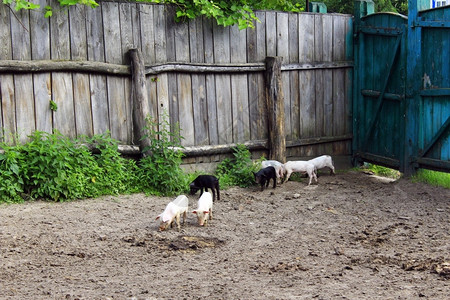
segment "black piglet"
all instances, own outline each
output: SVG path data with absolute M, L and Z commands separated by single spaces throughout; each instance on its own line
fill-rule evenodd
M 199 175 L 190 185 L 190 194 L 193 195 L 199 190 L 201 190 L 200 196 L 202 195 L 204 191 L 208 191 L 209 187 L 212 191 L 213 197 L 213 201 L 215 201 L 216 197 L 216 191 L 217 193 L 217 199 L 220 200 L 220 196 L 219 181 L 215 176 L 209 175 Z

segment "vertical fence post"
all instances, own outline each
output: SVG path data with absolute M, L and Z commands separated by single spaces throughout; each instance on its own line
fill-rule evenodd
M 147 154 L 142 151 L 149 145 L 149 138 L 144 138 L 147 133 L 145 131 L 146 121 L 146 117 L 150 116 L 150 109 L 148 101 L 147 92 L 145 81 L 145 66 L 141 51 L 135 48 L 129 49 L 129 54 L 131 61 L 131 71 L 132 83 L 131 81 L 132 95 L 133 123 L 134 141 L 138 142 L 140 151 L 144 156 Z
M 277 160 L 283 163 L 286 161 L 286 149 L 285 132 L 284 99 L 282 88 L 281 67 L 283 57 L 266 57 L 266 71 L 265 75 L 266 83 L 266 100 L 268 116 L 269 147 L 269 159 Z

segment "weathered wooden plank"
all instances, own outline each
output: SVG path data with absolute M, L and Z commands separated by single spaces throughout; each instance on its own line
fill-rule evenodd
M 250 139 L 258 139 L 259 116 L 258 115 L 259 108 L 258 105 L 258 78 L 257 74 L 248 74 L 248 91 L 249 111 L 250 133 Z M 247 29 L 247 35 L 246 45 L 247 59 L 249 62 L 253 62 L 257 60 L 257 30 L 258 22 L 257 22 L 254 29 Z
M 92 136 L 94 131 L 93 130 L 92 114 L 91 105 L 91 101 L 90 97 L 91 95 L 89 81 L 89 75 L 81 74 L 73 74 L 73 88 L 75 116 L 76 130 L 76 136 L 85 135 Z
M 132 11 L 136 8 L 134 3 L 120 3 L 119 6 L 120 28 L 121 45 L 124 61 L 123 59 L 123 64 L 130 65 L 130 58 L 127 54 L 129 50 L 137 47 L 137 43 L 135 43 L 135 38 L 134 33 L 138 28 L 133 28 L 133 18 L 132 20 L 133 15 Z M 151 22 L 153 26 L 153 19 L 152 17 Z M 151 14 L 153 17 L 153 10 Z
M 35 130 L 35 117 L 33 93 L 32 78 L 32 74 L 27 74 L 23 75 L 14 75 L 15 102 L 17 129 L 17 133 L 19 136 L 19 141 L 24 143 L 27 139 L 27 136 Z M 15 12 L 15 17 L 11 19 L 12 51 L 13 55 L 12 58 L 18 60 L 31 60 L 31 46 L 28 31 L 30 27 L 29 14 L 25 9 L 21 11 Z
M 159 77 L 153 76 L 146 76 L 146 81 L 145 79 L 146 84 L 147 98 L 149 109 L 149 116 L 154 120 L 159 120 L 158 111 L 158 86 L 157 82 L 161 79 Z M 135 137 L 134 142 L 138 142 Z M 164 120 L 160 119 L 161 123 Z
M 156 63 L 163 63 L 169 61 L 167 60 L 166 29 L 166 15 L 165 10 L 163 5 L 154 5 L 154 38 L 155 60 Z
M 106 79 L 106 76 L 100 75 L 89 75 L 90 81 L 91 106 L 92 112 L 93 134 L 102 134 L 109 130 L 109 118 Z M 104 34 L 101 7 L 94 9 L 88 9 L 86 12 L 87 49 L 89 61 L 93 61 L 103 63 L 105 62 L 105 49 L 103 36 Z
M 181 130 L 181 134 L 184 138 L 182 141 L 182 145 L 186 146 L 190 146 L 195 145 L 194 126 L 193 116 L 191 79 L 189 75 L 178 75 L 178 88 L 179 110 L 180 113 L 179 118 L 179 123 Z
M 58 72 L 56 73 L 52 73 L 52 100 L 57 104 L 58 108 L 57 110 L 53 112 L 53 128 L 58 130 L 64 135 L 71 137 L 75 137 L 76 130 L 73 96 L 73 92 L 72 73 Z M 50 22 L 51 42 L 51 59 L 58 60 L 70 60 L 71 56 L 70 47 L 69 22 L 69 17 L 67 13 L 59 12 L 52 16 L 52 21 Z
M 325 71 L 321 70 L 314 71 L 315 81 L 315 88 L 314 92 L 315 96 L 315 136 L 319 137 L 324 135 L 323 129 L 324 123 L 324 72 Z M 314 61 L 322 62 L 324 59 L 324 31 L 323 18 L 324 14 L 314 14 Z M 323 153 L 323 145 L 319 145 L 317 148 L 320 153 Z
M 140 4 L 140 28 L 142 40 L 142 51 L 146 65 L 153 63 L 157 60 L 155 55 L 159 55 L 155 48 L 159 46 L 163 41 L 160 35 L 162 31 L 158 31 L 160 40 L 155 38 L 155 29 L 154 6 L 152 5 Z M 161 26 L 160 22 L 158 25 Z M 161 16 L 159 14 L 159 19 Z M 161 13 L 160 11 L 157 12 Z
M 315 136 L 315 103 L 314 90 L 315 82 L 314 71 L 303 71 L 299 73 L 300 99 L 299 109 L 300 129 L 299 128 L 300 138 L 307 138 Z M 299 17 L 298 33 L 299 39 L 299 62 L 310 62 L 314 61 L 314 35 L 314 23 L 315 19 L 314 14 L 300 14 Z M 313 156 L 313 148 L 307 146 L 300 149 L 300 156 Z
M 31 49 L 29 31 L 30 25 L 29 16 L 28 12 L 24 10 L 19 11 L 14 13 L 14 17 L 11 17 L 11 23 L 10 27 L 11 31 L 12 47 L 12 59 L 19 60 L 31 60 Z
M 257 113 L 258 121 L 256 122 L 257 130 L 257 135 L 258 139 L 268 138 L 268 133 L 267 110 L 265 88 L 264 78 L 264 74 L 262 73 L 255 78 L 256 90 L 256 97 Z M 266 21 L 265 12 L 257 12 L 257 16 L 261 22 L 256 24 L 257 37 L 256 44 L 257 47 L 256 52 L 256 62 L 261 62 L 265 64 L 265 60 L 267 55 L 266 42 L 267 35 L 266 34 Z
M 195 145 L 207 145 L 209 141 L 208 136 L 208 110 L 206 96 L 206 79 L 205 75 L 200 75 L 192 74 L 191 77 L 192 81 L 193 115 L 194 127 Z M 201 19 L 198 19 L 189 21 L 189 33 L 190 55 L 191 62 L 204 62 L 204 55 L 205 51 L 204 46 L 203 27 L 203 23 Z
M 194 133 L 195 145 L 208 145 L 208 129 L 207 125 L 208 121 L 208 116 L 205 87 L 206 81 L 205 75 L 191 74 L 192 90 L 192 101 L 193 113 Z M 190 62 L 204 62 L 204 58 L 203 29 L 202 19 L 198 18 L 197 19 L 189 21 L 189 40 Z M 210 161 L 210 158 L 201 157 L 196 157 L 196 163 Z
M 289 120 L 289 126 L 286 122 L 286 127 L 290 126 L 289 127 L 289 133 L 286 140 L 294 140 L 299 139 L 300 135 L 299 134 L 299 101 L 300 101 L 299 97 L 300 93 L 299 88 L 299 71 L 292 71 L 287 74 L 289 74 L 289 95 L 286 94 L 285 99 L 285 106 L 288 107 L 285 111 L 286 120 Z M 289 14 L 288 19 L 289 41 L 289 45 L 288 50 L 289 56 L 285 63 L 298 63 L 299 55 L 299 45 L 298 26 L 298 22 L 299 14 Z
M 144 62 L 147 64 L 152 64 L 156 62 L 166 62 L 165 24 L 165 15 L 160 6 L 141 4 L 139 9 L 140 23 L 140 35 L 142 38 L 142 50 L 144 58 Z M 152 119 L 162 123 L 169 120 L 164 120 L 164 111 L 165 109 L 168 117 L 169 109 L 167 82 L 167 74 L 162 73 L 149 76 L 148 75 L 146 81 L 147 85 L 148 97 L 149 113 Z
M 250 139 L 249 115 L 248 98 L 248 94 L 243 92 L 248 91 L 247 76 L 245 75 L 234 75 L 231 79 L 231 90 L 233 121 L 233 140 L 238 143 L 246 141 Z
M 13 136 L 16 132 L 16 125 L 15 102 L 14 77 L 11 75 L 0 75 L 0 94 L 2 111 L 2 126 L 3 132 L 0 132 L 3 140 L 7 142 L 13 142 Z
M 277 57 L 282 57 L 284 62 L 289 62 L 289 45 L 290 41 L 289 32 L 289 15 L 285 13 L 278 12 L 276 15 L 276 53 Z M 273 23 L 271 25 L 267 27 L 273 27 Z
M 192 75 L 192 87 L 193 109 L 193 115 L 195 134 L 195 145 L 204 145 L 208 144 L 209 140 L 208 135 L 208 110 L 206 96 L 206 80 L 205 76 Z
M 277 54 L 277 29 L 275 24 L 277 24 L 276 21 L 276 12 L 271 11 L 267 11 L 265 12 L 266 16 L 266 55 L 269 56 L 276 56 Z
M 59 73 L 52 75 L 52 99 L 56 104 L 58 108 L 53 113 L 53 128 L 57 130 L 66 136 L 73 138 L 75 137 L 75 115 L 73 101 L 73 90 L 72 77 L 70 73 Z
M 266 64 L 265 63 L 265 59 L 267 55 L 268 57 L 266 46 L 267 33 L 266 32 L 266 12 L 257 11 L 256 15 L 260 21 L 256 23 L 256 56 L 254 61 L 248 61 L 251 62 L 258 62 Z
M 109 122 L 108 104 L 107 89 L 106 80 L 106 76 L 98 75 L 90 75 L 90 85 L 91 101 L 92 109 L 93 131 L 94 134 L 103 134 L 109 131 L 109 127 L 110 121 Z
M 314 23 L 315 19 L 313 14 L 299 14 L 299 28 L 298 32 L 299 40 L 299 62 L 314 62 L 314 47 L 310 46 L 314 44 Z
M 215 81 L 216 85 L 217 110 L 219 141 L 220 144 L 227 144 L 233 142 L 233 132 L 231 98 L 231 80 L 230 75 L 216 75 Z M 214 24 L 213 28 L 214 48 L 214 52 L 215 62 L 222 63 L 230 63 L 230 46 L 229 27 L 224 28 Z
M 29 34 L 31 41 L 32 56 L 31 59 L 34 60 L 46 60 L 50 59 L 50 18 L 45 18 L 39 13 L 30 13 L 30 30 Z M 48 5 L 49 0 L 37 0 L 32 2 L 41 5 L 41 7 L 45 7 L 45 5 Z
M 324 81 L 323 90 L 323 118 L 321 126 L 321 136 L 332 136 L 332 129 L 333 127 L 329 125 L 333 123 L 333 91 L 332 86 L 333 74 L 332 70 L 326 69 L 323 72 L 323 83 Z M 322 16 L 323 26 L 322 25 L 323 34 L 323 56 L 322 61 L 328 62 L 332 61 L 333 47 L 333 16 L 332 16 L 326 14 Z M 323 149 L 323 153 L 332 153 L 332 148 L 329 144 L 325 144 Z
M 50 109 L 49 102 L 51 98 L 51 77 L 50 73 L 35 73 L 33 76 L 33 89 L 35 106 L 36 126 L 36 130 L 43 131 L 50 133 L 52 132 L 52 112 Z M 50 60 L 50 26 L 49 19 L 43 19 L 41 14 L 31 13 L 30 16 L 30 31 L 32 60 Z M 43 7 L 49 2 L 46 0 L 39 0 L 35 2 Z
M 12 59 L 12 46 L 10 26 L 10 11 L 7 5 L 0 5 L 0 36 L 2 43 L 0 43 L 0 60 L 8 60 Z
M 76 132 L 77 136 L 82 135 L 93 136 L 93 131 L 91 105 L 89 81 L 89 75 L 85 74 L 73 73 L 73 88 L 75 116 Z M 87 47 L 86 24 L 85 20 L 86 10 L 86 6 L 72 6 L 69 10 L 70 33 L 71 51 L 72 60 L 87 60 Z
M 315 79 L 313 71 L 306 71 L 300 73 L 299 77 L 300 91 L 300 126 L 301 138 L 307 138 L 315 136 L 315 97 L 314 93 L 315 89 Z M 311 148 L 307 148 L 301 155 L 308 156 L 312 156 L 313 154 Z
M 193 117 L 192 81 L 189 74 L 177 74 L 177 94 L 179 114 L 178 118 L 182 136 L 184 137 L 182 144 L 186 146 L 190 146 L 195 145 L 194 122 Z M 189 28 L 187 23 L 178 23 L 174 29 L 175 41 L 175 53 L 177 61 L 186 62 L 190 62 L 189 41 Z
M 247 38 L 245 42 L 246 43 L 246 47 L 247 61 L 250 62 L 255 62 L 257 58 L 257 31 L 256 27 L 258 23 L 258 21 L 255 25 L 255 28 L 250 28 L 246 29 L 246 36 Z
M 86 36 L 87 50 L 88 60 L 91 62 L 105 62 L 105 53 L 104 32 L 102 14 L 102 10 L 103 2 L 100 2 L 100 7 L 93 9 L 86 9 Z
M 165 19 L 166 25 L 166 33 L 165 31 L 166 39 L 166 47 L 165 52 L 167 61 L 176 61 L 175 36 L 175 31 L 177 24 L 174 19 L 175 12 L 175 8 L 172 6 L 170 6 L 165 8 L 166 15 Z M 179 114 L 178 103 L 177 78 L 176 74 L 168 73 L 168 97 L 169 101 L 170 121 L 171 129 L 174 129 L 175 124 L 179 123 Z
M 209 136 L 209 145 L 216 145 L 219 143 L 218 124 L 218 115 L 216 98 L 215 81 L 215 74 L 207 74 L 205 78 L 205 87 L 207 108 L 208 120 L 208 124 L 207 124 Z M 210 51 L 205 51 L 205 55 L 204 58 L 206 63 L 214 63 L 214 52 L 210 50 L 214 47 L 213 33 L 213 21 L 209 19 L 202 18 L 203 28 L 204 48 Z M 221 158 L 219 156 L 215 156 L 210 158 L 213 161 L 217 161 Z
M 86 6 L 71 6 L 68 12 L 69 16 L 69 20 L 70 32 L 69 30 L 70 38 L 70 52 L 72 60 L 87 60 L 87 46 L 86 25 L 86 21 L 85 17 L 86 13 Z
M 121 44 L 123 59 L 122 63 L 130 66 L 130 58 L 127 52 L 131 49 L 134 49 L 138 46 L 135 44 L 133 32 L 138 29 L 133 28 L 133 20 L 130 18 L 133 16 L 132 11 L 135 7 L 135 3 L 120 3 L 119 7 L 120 25 L 120 30 Z M 134 127 L 132 123 L 133 117 L 133 105 L 131 97 L 131 91 L 132 91 L 130 78 L 124 78 L 123 83 L 124 92 L 124 96 L 123 101 L 125 105 L 126 120 L 128 120 L 127 125 L 127 143 L 131 144 L 133 140 L 133 133 Z
M 345 77 L 345 110 L 346 123 L 344 131 L 347 134 L 353 132 L 352 104 L 353 94 L 352 95 L 353 87 L 353 69 L 346 69 L 345 72 L 346 76 Z M 346 29 L 345 27 L 345 59 L 349 60 L 353 59 L 354 55 L 353 51 L 353 19 L 349 16 L 345 18 Z M 351 141 L 347 141 L 345 144 L 345 151 L 344 149 L 346 155 L 352 153 Z M 399 128 L 396 132 L 399 138 L 404 133 Z M 401 143 L 396 143 L 394 144 L 398 145 Z M 400 106 L 398 110 L 400 112 Z M 399 116 L 402 114 L 398 114 Z
M 346 133 L 345 130 L 347 127 L 346 123 L 348 122 L 345 112 L 346 99 L 345 96 L 345 70 L 338 69 L 333 71 L 333 93 L 334 97 L 333 102 L 334 106 L 333 113 L 333 135 L 342 135 Z M 345 43 L 346 31 L 345 33 L 346 25 L 345 21 L 341 18 L 333 18 L 333 60 L 345 60 Z M 345 144 L 341 143 L 333 145 L 333 151 L 334 155 L 345 154 Z
M 165 62 L 167 61 L 166 44 L 166 17 L 165 10 L 163 5 L 154 5 L 154 16 L 155 54 L 155 61 L 158 63 Z M 164 73 L 159 74 L 155 77 L 157 90 L 156 95 L 156 99 L 152 98 L 148 99 L 152 101 L 157 101 L 158 113 L 159 122 L 163 121 L 162 117 L 166 114 L 168 117 L 171 113 L 169 107 L 168 75 Z
M 52 133 L 52 112 L 50 108 L 51 90 L 51 76 L 47 72 L 42 74 L 34 74 L 33 79 L 34 95 L 36 115 L 36 130 Z
M 236 74 L 231 76 L 231 96 L 233 120 L 233 138 L 234 142 L 243 142 L 250 139 L 249 103 L 248 94 L 248 88 L 247 75 L 240 75 Z M 247 61 L 246 48 L 246 30 L 239 30 L 237 26 L 232 26 L 230 29 L 230 41 L 233 41 L 230 46 L 230 59 L 232 63 L 244 63 Z
M 196 19 L 194 20 L 190 20 L 188 24 L 189 42 L 190 62 L 197 63 L 204 63 L 205 60 L 204 55 L 205 53 L 203 33 L 203 23 L 201 19 Z
M 131 14 L 130 19 L 131 17 L 132 29 L 132 37 L 133 45 L 134 47 L 142 50 L 142 45 L 141 32 L 140 27 L 141 29 L 140 15 L 140 11 L 142 4 L 140 3 L 134 3 L 130 6 L 131 9 L 130 14 Z
M 107 79 L 107 85 L 109 105 L 110 128 L 112 137 L 122 142 L 126 143 L 128 140 L 128 128 L 131 122 L 128 118 L 127 111 L 126 112 L 127 106 L 124 100 L 125 98 L 124 79 L 110 76 Z M 108 2 L 102 4 L 104 24 L 108 24 L 108 26 L 104 28 L 104 33 L 105 45 L 110 45 L 114 44 L 121 45 L 120 26 L 119 7 L 118 3 Z M 119 64 L 123 63 L 123 56 L 121 47 L 105 47 L 105 58 L 106 62 Z
M 229 75 L 216 75 L 215 81 L 216 87 L 215 85 L 217 104 L 217 112 L 219 141 L 220 144 L 227 143 L 232 143 L 233 138 L 232 131 L 233 133 L 232 122 L 231 93 L 231 84 Z
M 2 117 L 0 121 L 0 125 L 3 130 L 0 133 L 0 140 L 5 141 L 11 141 L 10 133 L 14 134 L 16 131 L 15 122 L 14 99 L 14 82 L 13 75 L 6 75 L 0 74 L 0 101 L 1 107 L 0 112 Z M 12 50 L 10 24 L 10 13 L 9 8 L 5 5 L 0 5 L 0 39 L 3 43 L 0 43 L 0 61 L 5 59 L 12 60 Z

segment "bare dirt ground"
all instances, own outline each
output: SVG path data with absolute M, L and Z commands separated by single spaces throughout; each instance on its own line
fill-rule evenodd
M 172 198 L 148 197 L 142 194 L 59 203 L 36 202 L 17 205 L 0 205 L 0 299 L 420 299 L 450 299 L 450 191 L 402 179 L 396 182 L 381 180 L 360 172 L 348 171 L 335 176 L 323 175 L 319 177 L 319 184 L 308 187 L 305 182 L 290 182 L 275 189 L 270 188 L 261 192 L 258 187 L 245 189 L 237 188 L 222 191 L 222 199 L 215 202 L 213 219 L 207 228 L 197 227 L 194 214 L 190 213 L 186 223 L 179 232 L 174 228 L 164 232 L 157 232 L 158 222 L 154 220 Z M 190 196 L 190 209 L 196 205 L 197 196 Z

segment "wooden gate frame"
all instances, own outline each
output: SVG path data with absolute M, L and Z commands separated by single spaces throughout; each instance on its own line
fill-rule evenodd
M 450 172 L 450 161 L 427 158 L 425 156 L 441 138 L 445 137 L 450 129 L 450 115 L 424 148 L 419 150 L 419 138 L 418 134 L 420 122 L 420 105 L 423 96 L 450 96 L 450 88 L 445 88 L 429 90 L 422 90 L 423 80 L 422 60 L 417 58 L 422 58 L 422 28 L 429 27 L 450 28 L 450 20 L 441 20 L 437 22 L 425 21 L 420 18 L 419 11 L 429 8 L 429 0 L 410 0 L 408 18 L 406 60 L 406 92 L 404 102 L 404 109 L 405 119 L 404 123 L 403 146 L 397 163 L 391 158 L 368 154 L 364 153 L 369 139 L 377 122 L 383 103 L 383 99 L 387 97 L 386 90 L 387 83 L 391 74 L 391 70 L 382 85 L 382 89 L 377 97 L 375 108 L 374 118 L 369 125 L 368 130 L 365 134 L 363 146 L 359 149 L 355 139 L 353 143 L 353 155 L 355 164 L 362 158 L 369 161 L 382 164 L 399 169 L 407 176 L 414 174 L 418 167 Z M 361 17 L 374 13 L 374 3 L 370 0 L 355 0 L 355 30 L 359 30 L 361 26 Z M 401 36 L 397 35 L 395 50 L 391 55 L 389 62 L 391 68 L 399 49 Z M 355 99 L 361 92 L 357 76 L 354 76 L 354 94 Z M 359 65 L 357 53 L 355 53 L 355 71 Z M 377 34 L 382 34 L 381 29 L 377 29 Z M 354 133 L 354 139 L 358 135 Z
M 407 123 L 405 141 L 406 148 L 405 151 L 405 174 L 413 174 L 418 167 L 433 169 L 441 171 L 450 172 L 450 161 L 446 161 L 427 158 L 425 156 L 441 137 L 448 132 L 450 125 L 450 115 L 446 120 L 439 130 L 430 141 L 422 150 L 418 148 L 419 108 L 422 96 L 450 96 L 450 87 L 443 89 L 437 89 L 422 91 L 423 70 L 420 65 L 421 61 L 415 58 L 422 57 L 422 49 L 421 45 L 422 33 L 422 28 L 429 27 L 450 28 L 450 20 L 441 20 L 437 22 L 423 21 L 418 12 L 429 8 L 429 0 L 410 0 L 408 8 L 408 45 L 419 45 L 418 47 L 407 47 L 407 74 L 406 115 L 411 117 L 407 118 Z M 412 143 L 409 141 L 417 141 Z
M 355 0 L 355 6 L 354 33 L 355 40 L 354 44 L 356 48 L 354 52 L 355 69 L 355 73 L 353 85 L 353 115 L 357 114 L 359 110 L 357 109 L 360 96 L 375 98 L 372 118 L 366 128 L 366 132 L 361 132 L 361 138 L 357 131 L 359 127 L 357 123 L 359 119 L 356 115 L 353 119 L 357 122 L 353 124 L 353 161 L 354 165 L 358 165 L 365 161 L 382 165 L 403 171 L 404 157 L 403 148 L 400 152 L 395 158 L 369 152 L 369 142 L 379 121 L 383 105 L 387 101 L 398 101 L 402 112 L 404 108 L 405 96 L 404 91 L 400 93 L 387 93 L 389 82 L 395 69 L 394 67 L 397 61 L 401 59 L 400 55 L 404 55 L 404 45 L 406 42 L 406 24 L 397 28 L 389 28 L 366 26 L 362 20 L 362 18 L 368 15 L 374 14 L 374 3 L 370 0 Z M 365 89 L 361 84 L 361 77 L 365 69 L 361 69 L 362 57 L 364 51 L 364 47 L 358 46 L 366 35 L 383 36 L 394 38 L 394 45 L 391 52 L 387 56 L 386 63 L 387 67 L 385 76 L 379 76 L 384 79 L 381 83 L 379 90 Z M 403 138 L 405 129 L 405 122 L 400 122 L 399 127 L 401 132 L 400 134 Z

